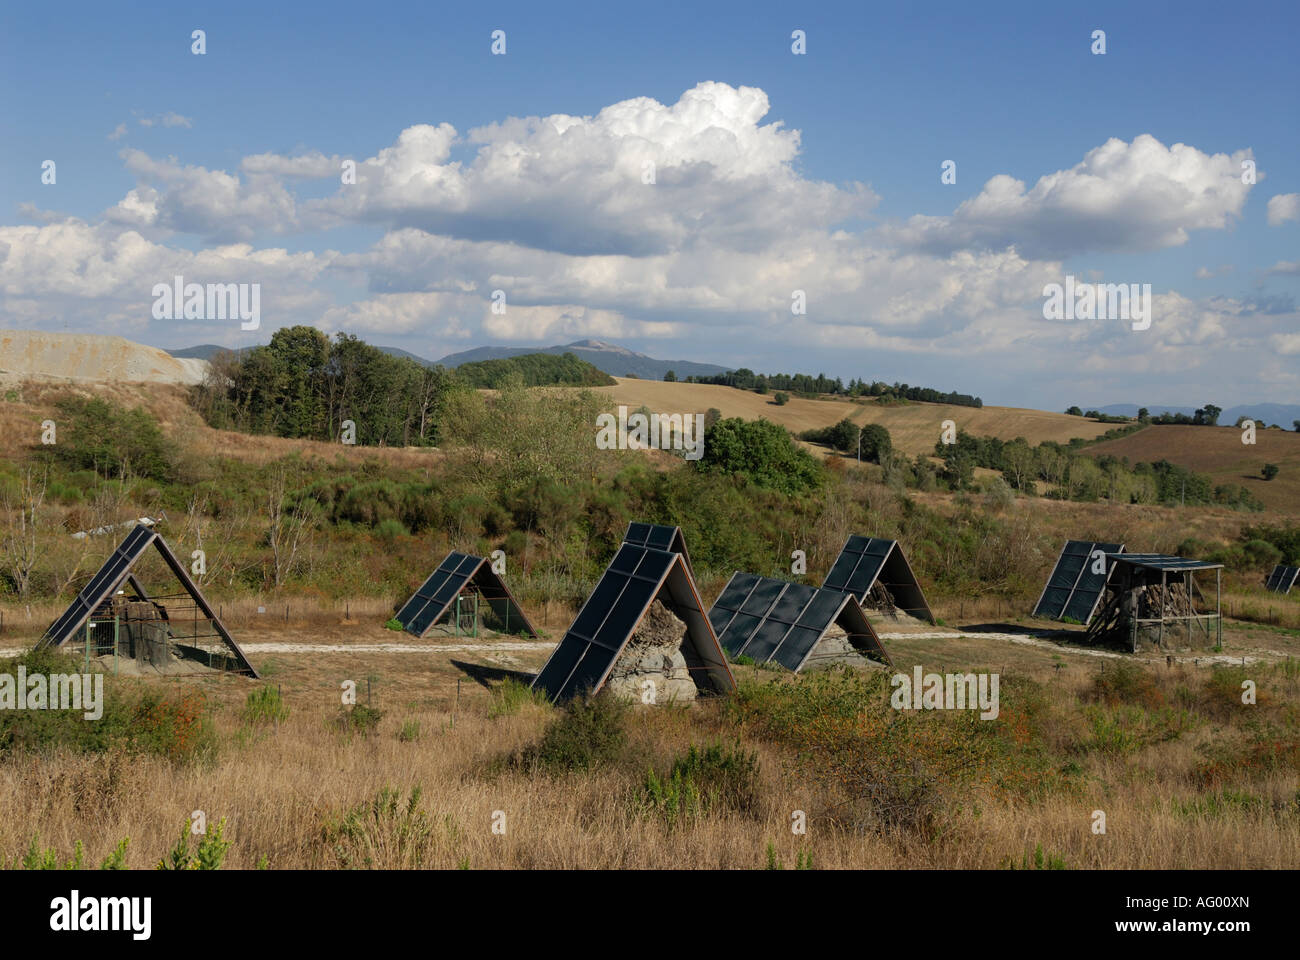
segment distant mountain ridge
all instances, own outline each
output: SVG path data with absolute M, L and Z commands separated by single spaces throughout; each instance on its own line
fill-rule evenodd
M 661 380 L 670 369 L 680 378 L 688 376 L 710 376 L 724 373 L 733 368 L 714 364 L 683 360 L 662 360 L 603 341 L 592 339 L 583 339 L 569 344 L 544 347 L 481 347 L 443 357 L 438 363 L 450 368 L 465 363 L 537 353 L 558 354 L 571 353 L 609 375 L 617 377 L 634 376 L 643 379 Z
M 507 358 L 538 353 L 556 355 L 571 353 L 605 373 L 617 377 L 632 376 L 644 379 L 661 380 L 667 371 L 673 371 L 679 379 L 689 376 L 711 376 L 727 372 L 733 368 L 715 364 L 683 360 L 660 360 L 611 343 L 594 339 L 583 339 L 569 344 L 544 347 L 509 347 L 485 346 L 449 355 L 435 362 L 400 348 L 375 345 L 384 353 L 409 359 L 428 367 L 439 365 L 453 369 L 463 363 Z M 228 348 L 212 344 L 203 344 L 167 352 L 174 358 L 195 358 L 210 361 L 215 354 Z
M 178 359 L 199 359 L 211 362 L 212 357 L 219 352 L 231 349 L 212 344 L 203 344 L 181 349 L 164 351 Z
M 1294 420 L 1300 419 L 1300 404 L 1257 403 L 1240 405 L 1224 409 L 1217 420 L 1220 425 L 1234 425 L 1240 416 L 1270 424 L 1278 424 L 1290 431 Z M 1095 408 L 1100 413 L 1135 417 L 1139 409 L 1145 406 L 1152 417 L 1166 412 L 1176 414 L 1180 413 L 1190 416 L 1194 414 L 1197 407 L 1154 404 L 1119 403 Z

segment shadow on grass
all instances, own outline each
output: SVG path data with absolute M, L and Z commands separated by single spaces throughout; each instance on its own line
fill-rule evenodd
M 525 685 L 531 685 L 537 674 L 533 673 L 465 662 L 450 658 L 450 663 L 485 688 L 491 690 L 495 686 L 509 679 L 513 679 Z

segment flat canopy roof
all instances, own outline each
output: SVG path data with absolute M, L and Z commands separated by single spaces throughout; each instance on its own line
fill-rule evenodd
M 1205 569 L 1222 569 L 1224 564 L 1190 559 L 1170 555 L 1123 553 L 1107 553 L 1108 557 L 1120 563 L 1166 572 L 1181 572 Z

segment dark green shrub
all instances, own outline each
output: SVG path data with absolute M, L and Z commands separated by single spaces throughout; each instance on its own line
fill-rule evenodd
M 573 698 L 548 726 L 537 743 L 523 751 L 520 759 L 525 766 L 539 766 L 555 771 L 586 771 L 598 765 L 615 761 L 621 756 L 627 742 L 625 724 L 628 706 L 617 698 L 599 695 Z
M 365 736 L 373 734 L 384 714 L 382 710 L 363 704 L 355 704 L 348 707 L 341 707 L 338 721 L 343 732 L 348 735 L 355 733 Z
M 698 470 L 736 475 L 760 487 L 766 487 L 790 494 L 797 494 L 816 488 L 822 481 L 822 473 L 818 464 L 808 452 L 796 446 L 788 431 L 778 425 L 765 420 L 747 421 L 737 418 L 719 420 L 711 429 L 706 430 L 703 455 L 696 463 Z

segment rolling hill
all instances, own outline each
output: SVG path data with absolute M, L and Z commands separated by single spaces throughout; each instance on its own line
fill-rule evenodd
M 643 405 L 655 412 L 670 413 L 705 412 L 716 407 L 724 417 L 765 418 L 796 432 L 829 426 L 846 417 L 858 425 L 878 423 L 889 429 L 894 448 L 910 455 L 931 454 L 940 434 L 942 421 L 951 418 L 959 428 L 976 435 L 987 435 L 1009 440 L 1021 436 L 1033 444 L 1049 440 L 1064 443 L 1074 437 L 1096 438 L 1114 426 L 1059 413 L 1018 408 L 990 406 L 979 408 L 920 402 L 885 406 L 872 401 L 861 403 L 832 399 L 806 400 L 792 397 L 786 405 L 778 406 L 770 396 L 723 386 L 616 378 L 616 387 L 596 388 L 593 392 L 609 397 L 611 407 L 624 404 L 633 409 Z
M 710 376 L 726 372 L 731 368 L 713 364 L 681 360 L 660 360 L 601 340 L 585 339 L 570 344 L 545 347 L 482 347 L 444 357 L 438 362 L 447 367 L 455 367 L 462 363 L 504 358 L 533 353 L 561 354 L 572 353 L 613 377 L 633 377 L 645 379 L 662 380 L 664 374 L 671 370 L 680 378 L 693 375 Z
M 1239 417 L 1245 417 L 1270 424 L 1279 424 L 1285 429 L 1290 429 L 1293 421 L 1300 418 L 1300 404 L 1254 403 L 1227 408 L 1219 415 L 1218 422 L 1224 425 L 1234 425 Z M 1190 416 L 1195 413 L 1196 407 L 1153 404 L 1118 403 L 1089 409 L 1095 409 L 1102 413 L 1135 417 L 1141 407 L 1145 406 L 1153 417 L 1163 413 L 1184 414 Z
M 209 362 L 217 353 L 233 348 L 212 344 L 201 344 L 191 347 L 165 351 L 173 357 L 179 359 L 197 359 Z M 393 356 L 409 359 L 425 367 L 434 367 L 435 363 L 408 351 L 394 347 L 376 346 L 376 349 Z M 247 346 L 239 349 L 251 349 Z
M 391 355 L 410 359 L 426 367 L 441 366 L 453 368 L 465 363 L 504 359 L 538 353 L 557 355 L 572 353 L 604 373 L 618 377 L 631 377 L 659 380 L 671 369 L 679 378 L 690 376 L 712 376 L 733 369 L 721 365 L 684 360 L 661 360 L 601 340 L 585 339 L 570 344 L 541 347 L 510 347 L 486 346 L 448 355 L 437 361 L 432 361 L 400 348 L 377 345 L 377 349 Z M 227 348 L 212 344 L 202 344 L 191 347 L 167 351 L 172 357 L 210 360 L 214 354 Z
M 1085 448 L 1084 452 L 1093 455 L 1107 454 L 1129 458 L 1130 462 L 1167 460 L 1175 464 L 1211 476 L 1216 484 L 1243 485 L 1268 508 L 1294 514 L 1300 513 L 1300 433 L 1269 429 L 1258 431 L 1255 446 L 1243 444 L 1241 431 L 1234 427 L 1213 427 L 1174 425 L 1153 425 L 1131 435 Z M 1264 463 L 1277 463 L 1281 472 L 1271 481 L 1263 481 L 1259 471 Z

